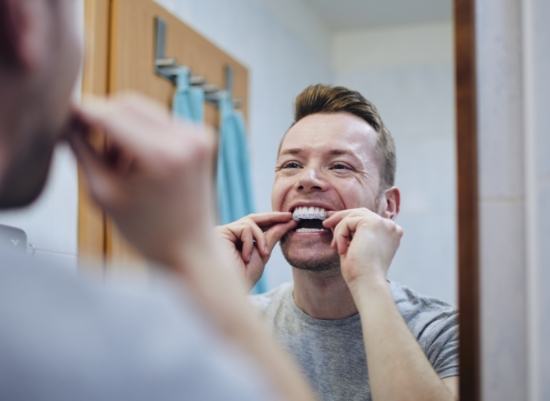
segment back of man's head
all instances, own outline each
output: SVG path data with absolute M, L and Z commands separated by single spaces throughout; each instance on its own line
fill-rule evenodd
M 329 113 L 346 112 L 354 115 L 366 121 L 377 133 L 377 150 L 381 156 L 383 163 L 381 167 L 381 178 L 385 187 L 389 187 L 394 186 L 396 165 L 396 157 L 394 140 L 390 132 L 385 126 L 380 115 L 375 106 L 361 95 L 360 93 L 341 86 L 332 86 L 319 84 L 306 87 L 296 98 L 295 105 L 294 124 L 306 116 L 317 113 Z
M 75 0 L 0 0 L 0 208 L 23 206 L 33 201 L 40 193 L 47 178 L 52 152 L 68 119 L 71 93 L 80 63 L 80 42 L 76 25 Z

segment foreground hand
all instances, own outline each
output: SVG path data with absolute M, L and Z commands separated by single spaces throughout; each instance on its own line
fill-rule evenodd
M 333 230 L 333 240 L 332 245 L 338 252 L 340 256 L 342 274 L 346 282 L 352 291 L 359 285 L 378 279 L 384 280 L 392 260 L 399 245 L 403 232 L 402 228 L 391 220 L 383 217 L 365 208 L 359 208 L 340 211 L 333 213 L 323 222 L 323 226 Z
M 252 214 L 226 225 L 216 227 L 216 231 L 228 246 L 235 262 L 243 272 L 247 281 L 251 287 L 258 281 L 270 256 L 272 250 L 275 245 L 288 231 L 296 226 L 296 222 L 292 218 L 291 212 L 270 212 L 264 213 Z
M 91 195 L 113 219 L 127 239 L 147 257 L 174 269 L 174 276 L 186 283 L 185 294 L 192 294 L 206 315 L 217 325 L 219 333 L 239 347 L 264 370 L 281 399 L 314 401 L 314 397 L 298 369 L 271 337 L 248 301 L 242 277 L 224 267 L 231 264 L 218 239 L 213 237 L 212 172 L 213 141 L 203 129 L 176 121 L 157 105 L 138 96 L 126 96 L 86 104 L 76 111 L 75 122 L 67 137 L 86 175 Z M 109 152 L 98 152 L 91 146 L 88 134 L 92 129 L 105 133 L 109 147 Z
M 103 208 L 116 224 L 123 235 L 147 258 L 169 266 L 176 265 L 184 247 L 191 247 L 210 237 L 213 224 L 211 198 L 211 164 L 213 152 L 213 139 L 204 128 L 185 124 L 173 118 L 159 105 L 139 95 L 120 95 L 107 100 L 96 99 L 84 103 L 75 110 L 76 125 L 67 136 L 72 148 L 85 173 L 92 198 Z M 95 131 L 105 134 L 108 146 L 107 152 L 98 152 L 89 144 L 89 134 Z

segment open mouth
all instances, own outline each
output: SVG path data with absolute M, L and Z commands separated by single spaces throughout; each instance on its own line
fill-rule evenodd
M 296 207 L 293 211 L 293 219 L 298 223 L 295 231 L 299 233 L 310 233 L 328 231 L 327 229 L 323 227 L 322 222 L 326 219 L 327 215 L 327 211 L 325 209 L 316 207 Z

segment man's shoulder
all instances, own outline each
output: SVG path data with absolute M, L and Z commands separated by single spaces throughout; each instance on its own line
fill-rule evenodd
M 184 289 L 176 288 L 170 277 L 152 274 L 147 281 L 128 276 L 105 279 L 84 276 L 47 261 L 31 257 L 15 257 L 0 267 L 0 341 L 5 345 L 9 344 L 14 355 L 30 357 L 37 365 L 48 363 L 48 358 L 55 355 L 60 364 L 74 357 L 78 358 L 85 368 L 91 361 L 105 358 L 113 371 L 118 369 L 134 371 L 134 367 L 129 365 L 129 359 L 120 355 L 130 355 L 132 360 L 147 363 L 149 356 L 146 350 L 157 344 L 163 344 L 182 360 L 182 356 L 192 359 L 197 349 L 206 347 L 210 341 L 218 341 L 210 325 Z M 41 358 L 28 354 L 31 349 L 41 349 Z M 78 338 L 78 343 L 72 340 Z
M 405 308 L 408 307 L 417 307 L 421 310 L 444 311 L 452 311 L 456 312 L 456 308 L 449 303 L 435 297 L 423 294 L 411 288 L 397 282 L 391 280 L 390 287 L 396 304 Z
M 95 394 L 101 392 L 97 399 L 122 399 L 158 399 L 175 400 L 184 390 L 202 400 L 220 399 L 221 392 L 227 400 L 257 399 L 269 390 L 262 377 L 250 380 L 256 374 L 249 360 L 221 338 L 196 305 L 179 286 L 175 287 L 168 277 L 156 276 L 153 282 L 119 278 L 101 282 L 66 271 L 56 265 L 30 258 L 18 257 L 0 265 L 0 349 L 3 357 L 0 361 L 0 373 L 11 372 L 8 361 L 18 360 L 18 381 L 6 383 L 0 374 L 0 400 L 18 390 L 22 381 L 35 384 L 24 389 L 31 394 L 25 399 L 47 399 L 66 400 L 69 393 Z M 55 386 L 59 373 L 76 379 L 66 386 Z M 101 381 L 106 375 L 113 379 L 106 385 Z M 208 386 L 208 380 L 216 380 L 217 386 Z
M 458 331 L 458 312 L 454 306 L 446 302 L 434 297 L 424 295 L 404 285 L 392 281 L 390 285 L 395 302 L 401 314 L 409 327 L 417 337 L 442 330 Z
M 191 301 L 173 286 L 168 277 L 153 275 L 150 281 L 139 280 L 131 276 L 111 277 L 107 280 L 81 274 L 77 270 L 71 271 L 50 261 L 39 258 L 15 255 L 0 267 L 0 317 L 3 322 L 12 322 L 14 325 L 2 325 L 1 333 L 7 336 L 9 327 L 15 327 L 27 318 L 30 325 L 38 315 L 45 319 L 44 331 L 51 330 L 52 336 L 58 329 L 62 335 L 64 323 L 70 326 L 75 322 L 94 327 L 117 327 L 117 332 L 124 336 L 124 329 L 129 329 L 132 324 L 142 325 L 150 332 L 155 330 L 152 321 L 169 322 L 174 325 L 183 324 L 188 320 L 203 320 Z M 96 335 L 95 340 L 102 335 L 102 330 L 98 329 Z
M 279 308 L 288 298 L 292 294 L 293 286 L 293 282 L 287 282 L 280 285 L 264 293 L 252 295 L 250 298 L 255 307 L 259 310 L 264 314 L 270 310 Z

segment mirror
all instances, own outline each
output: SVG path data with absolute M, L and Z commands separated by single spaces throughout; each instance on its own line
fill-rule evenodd
M 404 227 L 405 234 L 390 271 L 389 277 L 422 293 L 456 305 L 456 210 L 455 105 L 452 0 L 426 0 L 411 2 L 404 0 L 380 1 L 350 0 L 335 2 L 329 0 L 240 2 L 228 4 L 221 1 L 198 2 L 162 0 L 158 2 L 248 66 L 250 73 L 249 91 L 250 99 L 248 123 L 253 170 L 252 177 L 257 211 L 270 211 L 276 152 L 281 137 L 291 123 L 294 98 L 307 85 L 319 82 L 342 85 L 359 91 L 377 106 L 385 123 L 395 138 L 397 153 L 396 185 L 402 190 L 402 206 L 397 222 Z M 272 288 L 292 278 L 288 264 L 277 247 L 265 272 L 266 287 Z M 234 26 L 225 21 L 236 17 L 240 22 Z
M 293 101 L 306 86 L 320 82 L 344 86 L 360 92 L 377 107 L 385 124 L 394 136 L 397 152 L 396 184 L 401 190 L 401 209 L 396 221 L 403 227 L 405 234 L 389 271 L 389 278 L 410 288 L 420 294 L 457 305 L 457 254 L 455 126 L 454 28 L 451 1 L 332 1 L 327 0 L 237 2 L 227 4 L 220 1 L 194 2 L 158 1 L 247 66 L 250 71 L 248 120 L 253 185 L 257 211 L 264 212 L 271 210 L 271 198 L 277 154 L 281 138 L 293 120 Z M 328 327 L 335 322 L 323 307 L 304 309 L 303 291 L 297 291 L 297 276 L 279 249 L 275 248 L 264 274 L 266 288 L 289 300 L 288 290 L 279 290 L 281 284 L 294 279 L 295 286 L 291 296 L 300 323 L 295 326 L 276 320 L 291 315 L 282 301 L 279 307 L 266 307 L 264 312 L 276 326 L 276 334 L 297 358 L 318 390 L 329 387 L 332 399 L 370 399 L 354 387 L 341 386 L 312 368 L 319 349 L 336 349 L 335 354 L 323 354 L 335 369 L 340 369 L 338 353 L 354 350 L 341 368 L 356 372 L 365 362 L 350 362 L 363 351 L 337 342 L 328 346 L 320 338 L 350 338 L 351 329 L 335 334 L 336 328 L 318 331 L 316 336 L 308 337 L 308 325 L 322 324 Z M 457 395 L 458 361 L 430 361 L 445 384 Z M 454 355 L 458 354 L 458 339 L 451 336 L 444 340 L 446 344 L 452 343 Z M 345 310 L 349 298 L 342 297 L 340 307 Z M 343 324 L 359 324 L 352 321 L 339 320 Z M 239 24 L 228 24 L 228 20 L 238 20 Z M 286 305 L 292 311 L 293 306 L 290 300 Z M 303 349 L 313 350 L 305 356 Z M 291 335 L 287 327 L 295 328 Z M 410 327 L 414 335 L 420 334 Z

